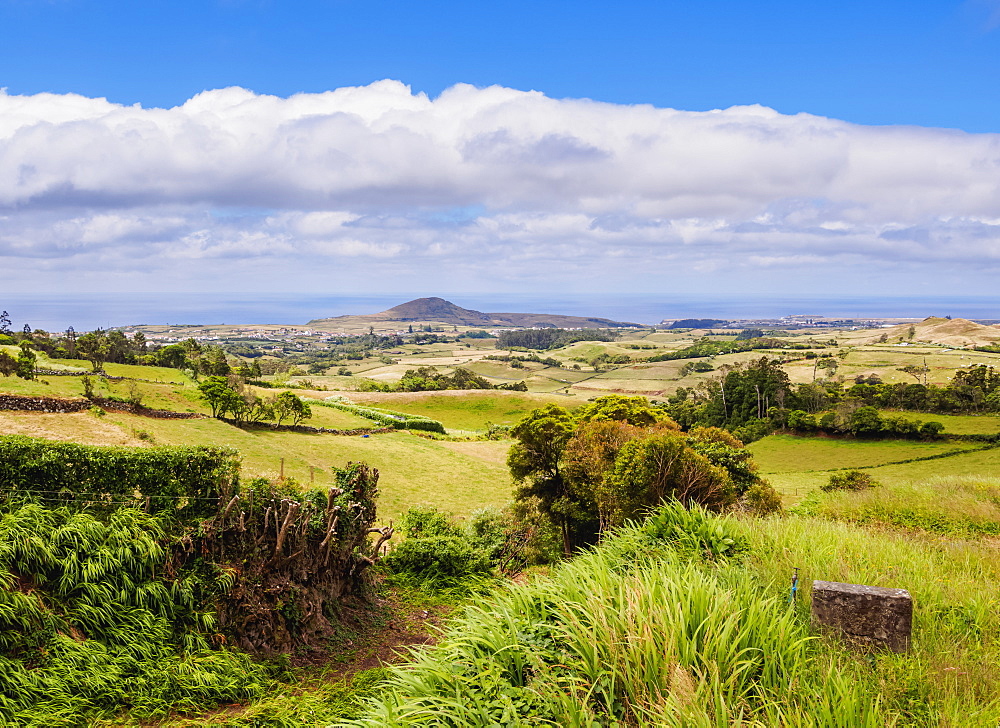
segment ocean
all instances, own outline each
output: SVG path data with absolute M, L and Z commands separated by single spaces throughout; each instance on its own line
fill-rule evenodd
M 268 294 L 250 293 L 78 293 L 54 294 L 0 293 L 0 310 L 7 310 L 16 329 L 24 326 L 59 332 L 72 325 L 77 331 L 145 324 L 303 324 L 312 319 L 339 315 L 375 313 L 424 295 L 438 295 L 462 307 L 487 312 L 519 312 L 593 316 L 652 325 L 664 319 L 689 318 L 747 319 L 805 315 L 845 318 L 921 318 L 934 315 L 1000 321 L 1000 297 L 875 296 L 871 297 L 784 297 L 753 295 L 595 294 L 510 295 L 465 293 L 442 294 L 409 292 L 359 296 L 297 293 Z

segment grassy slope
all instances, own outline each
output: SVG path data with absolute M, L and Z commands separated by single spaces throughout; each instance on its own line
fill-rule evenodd
M 773 435 L 751 444 L 750 448 L 763 474 L 785 498 L 786 502 L 795 502 L 810 491 L 827 482 L 832 469 L 864 467 L 876 478 L 888 482 L 898 482 L 941 475 L 987 473 L 996 472 L 1000 466 L 1000 450 L 973 452 L 974 444 L 953 442 L 863 441 L 844 439 L 799 437 L 784 435 Z M 890 465 L 895 462 L 946 453 L 951 451 L 964 453 L 938 459 Z
M 393 691 L 378 698 L 363 726 L 461 725 L 531 725 L 540 716 L 561 725 L 608 725 L 611 711 L 624 725 L 689 726 L 754 725 L 769 726 L 929 726 L 952 728 L 996 726 L 1000 720 L 1000 644 L 994 635 L 1000 633 L 1000 564 L 990 543 L 865 529 L 819 518 L 729 520 L 729 529 L 746 538 L 750 552 L 738 565 L 699 564 L 695 558 L 650 552 L 648 542 L 629 548 L 628 535 L 557 569 L 552 576 L 496 590 L 450 625 L 438 646 L 417 655 L 412 664 L 394 670 Z M 820 636 L 810 629 L 808 606 L 813 578 L 908 589 L 915 603 L 912 651 L 904 654 L 858 652 L 834 636 Z M 801 571 L 798 607 L 786 607 L 787 582 L 794 566 Z
M 472 430 L 483 430 L 490 424 L 513 424 L 530 411 L 551 401 L 566 406 L 572 406 L 576 403 L 563 397 L 549 397 L 517 392 L 450 391 L 445 392 L 395 393 L 349 393 L 348 398 L 354 402 L 432 418 L 441 422 L 449 429 Z
M 154 421 L 146 428 L 162 444 L 188 444 L 207 442 L 234 447 L 242 453 L 245 473 L 274 476 L 278 474 L 282 457 L 286 475 L 305 483 L 309 482 L 309 466 L 317 467 L 316 482 L 323 483 L 322 472 L 350 461 L 364 461 L 380 470 L 380 491 L 379 506 L 382 519 L 388 520 L 412 505 L 430 503 L 463 516 L 484 505 L 500 504 L 509 500 L 511 493 L 510 477 L 506 469 L 449 449 L 441 443 L 404 432 L 364 437 L 357 436 L 313 435 L 285 432 L 257 431 L 249 432 L 212 420 L 190 421 Z

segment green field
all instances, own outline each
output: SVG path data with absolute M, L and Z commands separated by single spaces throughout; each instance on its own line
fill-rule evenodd
M 921 421 L 936 421 L 942 423 L 945 427 L 945 433 L 962 435 L 975 434 L 985 434 L 990 435 L 1000 433 L 1000 416 L 990 415 L 951 415 L 926 413 L 918 413 L 902 411 L 891 411 L 892 415 L 905 417 L 912 420 Z
M 351 401 L 406 413 L 424 416 L 442 422 L 446 428 L 470 431 L 485 430 L 489 424 L 511 425 L 532 410 L 551 401 L 567 406 L 574 406 L 575 400 L 562 397 L 549 397 L 516 392 L 449 391 L 444 392 L 396 393 L 352 393 L 349 397 Z
M 831 469 L 862 468 L 879 480 L 895 483 L 948 475 L 1000 475 L 1000 449 L 978 450 L 980 444 L 948 441 L 924 442 L 892 440 L 877 441 L 773 435 L 749 445 L 762 473 L 783 496 L 787 503 L 794 503 L 829 480 Z M 922 458 L 945 455 L 949 453 L 958 454 L 913 462 L 900 462 Z
M 749 446 L 763 473 L 822 471 L 847 468 L 870 467 L 946 453 L 966 451 L 977 446 L 967 443 L 944 441 L 929 442 L 890 440 L 867 441 L 844 438 L 801 437 L 789 435 L 772 435 L 754 443 Z
M 501 505 L 511 499 L 511 481 L 505 462 L 509 441 L 457 443 L 439 442 L 401 431 L 367 437 L 254 430 L 243 430 L 215 419 L 161 420 L 110 412 L 101 418 L 89 413 L 57 414 L 0 411 L 0 432 L 91 444 L 159 445 L 216 445 L 236 448 L 242 456 L 244 476 L 279 476 L 284 459 L 284 474 L 306 484 L 314 477 L 317 484 L 324 484 L 325 473 L 350 461 L 363 461 L 380 470 L 380 518 L 390 521 L 412 505 L 431 504 L 461 516 L 488 505 Z
M 108 419 L 122 422 L 125 428 L 139 427 L 148 431 L 159 444 L 212 444 L 233 447 L 241 452 L 244 474 L 273 477 L 279 474 L 283 458 L 285 475 L 306 483 L 310 482 L 310 466 L 314 468 L 315 481 L 322 485 L 324 473 L 349 461 L 363 461 L 380 470 L 380 518 L 388 520 L 415 504 L 432 504 L 463 516 L 480 507 L 505 503 L 511 496 L 511 480 L 505 466 L 484 456 L 478 456 L 449 447 L 450 443 L 441 443 L 403 431 L 365 437 L 239 429 L 216 420 L 155 420 L 126 416 L 108 415 Z M 503 442 L 476 443 L 487 456 L 493 450 L 505 450 L 509 443 Z

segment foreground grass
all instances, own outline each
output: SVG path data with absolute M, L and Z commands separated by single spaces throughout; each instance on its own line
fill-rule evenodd
M 900 725 L 933 726 L 995 726 L 1000 720 L 1000 639 L 1000 568 L 993 543 L 914 533 L 901 533 L 809 518 L 792 517 L 782 521 L 748 522 L 741 525 L 753 545 L 747 568 L 763 581 L 787 578 L 794 566 L 801 567 L 806 601 L 812 580 L 819 579 L 908 589 L 914 600 L 913 650 L 907 655 L 877 654 L 864 660 L 849 653 L 837 656 L 838 669 L 854 671 L 858 679 L 871 683 L 879 694 L 887 725 L 896 718 Z
M 552 576 L 499 589 L 450 625 L 437 647 L 417 651 L 411 664 L 392 670 L 389 692 L 372 700 L 364 719 L 344 723 L 356 726 L 626 726 L 995 726 L 1000 719 L 1000 615 L 1000 567 L 991 548 L 975 542 L 881 532 L 814 518 L 790 517 L 786 519 L 721 521 L 726 531 L 745 541 L 749 552 L 739 563 L 711 563 L 652 543 L 630 528 L 602 547 L 558 568 Z M 812 633 L 805 607 L 812 578 L 908 588 L 916 603 L 913 649 L 909 654 L 857 653 L 839 641 Z M 806 590 L 798 605 L 787 605 L 786 586 L 792 567 L 801 567 Z

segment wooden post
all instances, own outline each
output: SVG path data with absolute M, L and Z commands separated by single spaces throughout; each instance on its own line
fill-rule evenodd
M 314 467 L 310 465 L 310 481 L 311 485 L 314 484 L 314 479 L 315 481 L 314 474 Z
M 280 476 L 279 476 L 283 481 L 284 477 L 284 458 L 280 458 Z

